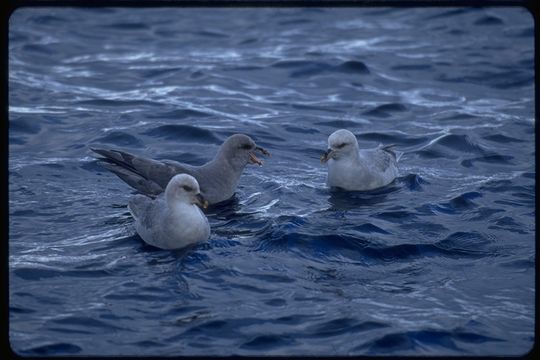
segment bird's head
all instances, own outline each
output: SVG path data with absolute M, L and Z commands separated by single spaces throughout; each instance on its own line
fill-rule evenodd
M 337 160 L 342 157 L 350 153 L 357 152 L 358 150 L 358 144 L 355 135 L 351 132 L 345 129 L 340 129 L 331 134 L 328 139 L 328 148 L 326 152 L 321 156 L 321 162 L 324 163 L 331 159 Z

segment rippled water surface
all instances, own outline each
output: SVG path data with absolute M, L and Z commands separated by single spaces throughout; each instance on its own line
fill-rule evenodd
M 115 9 L 24 8 L 11 15 L 9 33 L 9 340 L 16 353 L 28 355 L 373 355 L 453 355 L 524 354 L 534 343 L 535 184 L 533 19 L 521 8 L 343 8 Z M 226 136 L 239 132 L 248 134 L 273 154 L 262 167 L 247 166 L 234 199 L 207 212 L 213 232 L 209 241 L 182 251 L 164 251 L 145 245 L 135 233 L 126 205 L 134 191 L 116 177 L 98 166 L 88 147 L 116 147 L 138 154 L 199 164 L 211 159 Z M 325 186 L 326 169 L 318 162 L 329 134 L 342 127 L 354 131 L 362 148 L 394 143 L 401 152 L 400 177 L 386 188 L 362 193 L 330 192 Z

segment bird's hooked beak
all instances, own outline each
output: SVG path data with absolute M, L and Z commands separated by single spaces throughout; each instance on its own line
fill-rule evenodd
M 324 153 L 322 155 L 320 159 L 321 163 L 326 163 L 331 157 L 333 153 L 333 150 L 331 149 L 326 149 L 328 150 Z
M 259 164 L 257 165 L 262 166 L 263 165 L 263 161 L 258 158 L 257 157 L 253 152 L 250 152 L 249 155 L 249 159 L 250 163 L 255 164 Z M 270 156 L 270 153 L 262 147 L 256 146 L 255 149 L 256 150 L 260 152 L 262 154 L 266 156 Z
M 194 204 L 195 204 L 203 209 L 207 209 L 209 205 L 208 201 L 199 193 L 194 197 Z

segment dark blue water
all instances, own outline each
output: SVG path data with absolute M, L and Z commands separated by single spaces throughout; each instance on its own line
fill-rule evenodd
M 111 9 L 28 8 L 15 11 L 9 23 L 9 340 L 16 353 L 27 355 L 511 355 L 527 353 L 534 343 L 535 184 L 533 19 L 521 8 L 349 8 Z M 109 146 L 148 156 L 201 164 L 212 158 L 222 140 L 237 131 L 248 134 L 273 154 L 261 168 L 250 166 L 245 170 L 234 200 L 207 213 L 213 231 L 208 242 L 178 252 L 163 251 L 145 245 L 135 233 L 126 206 L 133 189 L 97 165 L 88 147 Z M 386 188 L 364 193 L 332 193 L 325 188 L 326 169 L 318 162 L 329 134 L 341 127 L 355 132 L 362 148 L 391 143 L 405 153 L 400 162 L 400 177 Z

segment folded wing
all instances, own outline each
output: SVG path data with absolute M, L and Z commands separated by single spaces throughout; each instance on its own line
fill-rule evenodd
M 373 150 L 371 159 L 372 165 L 378 172 L 383 173 L 387 171 L 391 166 L 395 167 L 401 156 L 403 152 L 396 151 L 392 148 L 396 145 L 393 144 L 384 146 L 382 145 Z
M 145 195 L 154 197 L 163 192 L 171 178 L 178 173 L 191 173 L 190 169 L 172 161 L 163 162 L 134 155 L 123 151 L 91 148 L 91 150 L 100 155 L 98 163 L 102 166 L 115 174 L 129 185 Z

